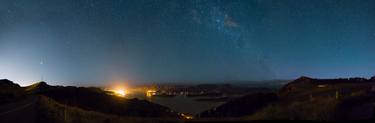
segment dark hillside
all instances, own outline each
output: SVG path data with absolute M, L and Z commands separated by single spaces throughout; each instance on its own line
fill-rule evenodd
M 198 116 L 201 117 L 239 117 L 243 116 L 250 115 L 274 102 L 276 102 L 278 99 L 277 95 L 273 93 L 253 93 L 255 94 L 250 94 L 230 101 L 216 108 L 203 112 Z
M 293 81 L 284 86 L 279 92 L 279 96 L 280 100 L 274 105 L 268 107 L 256 113 L 256 114 L 250 117 L 253 119 L 294 119 L 325 120 L 368 120 L 374 118 L 375 98 L 374 94 L 375 90 L 375 85 L 374 76 L 370 79 L 361 78 L 319 79 L 314 79 L 307 77 L 301 77 Z
M 25 95 L 25 94 L 22 88 L 17 84 L 16 84 L 9 80 L 5 79 L 1 80 L 0 81 L 0 104 L 6 103 L 18 100 L 24 97 Z
M 28 87 L 26 90 L 31 93 L 42 95 L 46 96 L 55 100 L 61 103 L 81 108 L 87 110 L 96 111 L 106 113 L 119 115 L 124 116 L 154 117 L 178 117 L 177 113 L 173 112 L 169 108 L 156 104 L 144 100 L 132 99 L 127 99 L 110 95 L 106 92 L 101 89 L 92 87 L 88 88 L 84 87 L 77 87 L 69 86 L 65 87 L 61 86 L 50 86 L 42 82 L 43 83 L 38 83 Z

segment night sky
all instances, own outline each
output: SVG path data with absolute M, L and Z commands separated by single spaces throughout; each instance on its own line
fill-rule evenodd
M 0 78 L 6 78 L 14 81 L 22 85 L 27 85 L 42 79 L 52 84 L 71 85 L 96 85 L 114 81 L 135 83 L 164 82 L 195 82 L 200 81 L 213 82 L 235 80 L 255 80 L 294 79 L 302 75 L 321 78 L 350 77 L 369 77 L 375 75 L 375 0 L 0 0 Z

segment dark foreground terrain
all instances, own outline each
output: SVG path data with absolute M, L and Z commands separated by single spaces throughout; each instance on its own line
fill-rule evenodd
M 51 86 L 44 82 L 40 82 L 23 88 L 9 80 L 0 80 L 0 123 L 14 122 L 21 123 L 94 123 L 119 123 L 124 122 L 128 123 L 161 122 L 218 122 L 264 120 L 305 120 L 328 121 L 359 120 L 373 120 L 375 113 L 375 77 L 368 79 L 360 78 L 338 79 L 317 79 L 306 77 L 301 77 L 281 87 L 278 91 L 253 93 L 237 98 L 230 100 L 224 104 L 196 115 L 191 119 L 180 113 L 173 111 L 167 107 L 152 103 L 144 100 L 123 98 L 111 95 L 107 92 L 98 88 L 63 86 Z
M 147 122 L 181 122 L 183 118 L 176 112 L 171 111 L 169 108 L 143 100 L 133 99 L 127 99 L 107 94 L 109 93 L 97 88 L 70 87 L 56 86 L 52 86 L 48 85 L 44 82 L 37 83 L 27 87 L 21 87 L 8 80 L 0 80 L 1 93 L 0 114 L 0 123 L 34 123 L 76 123 L 80 122 L 87 123 L 103 123 L 134 122 L 138 123 Z
M 236 118 L 240 117 L 245 119 L 254 120 L 307 120 L 330 121 L 355 120 L 373 120 L 375 113 L 375 76 L 370 79 L 359 78 L 337 79 L 315 79 L 307 77 L 301 77 L 281 87 L 277 93 L 265 93 L 251 94 L 228 102 L 216 108 L 201 113 L 198 117 L 207 118 L 215 118 L 219 117 L 223 118 Z

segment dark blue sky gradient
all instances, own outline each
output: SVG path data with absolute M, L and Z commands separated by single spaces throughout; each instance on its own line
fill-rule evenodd
M 375 74 L 375 0 L 370 0 L 0 0 L 0 78 L 7 78 L 24 85 L 41 80 L 43 74 L 44 80 L 53 84 L 74 85 L 93 85 L 116 81 L 137 83 L 159 81 L 172 82 L 195 81 L 259 80 L 282 79 L 293 79 L 302 75 L 322 78 L 345 77 L 369 77 Z

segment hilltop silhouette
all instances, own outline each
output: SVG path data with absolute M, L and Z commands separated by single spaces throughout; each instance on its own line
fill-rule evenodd
M 173 111 L 166 107 L 143 100 L 135 99 L 128 99 L 111 95 L 108 92 L 98 88 L 92 87 L 57 86 L 53 86 L 49 85 L 45 82 L 39 82 L 23 88 L 9 80 L 0 80 L 0 105 L 0 117 L 1 121 L 12 122 L 44 122 L 48 123 L 63 122 L 75 122 L 79 121 L 92 122 L 118 122 L 122 121 L 133 122 L 139 122 L 148 121 L 148 122 L 154 118 L 164 118 L 162 119 L 153 119 L 157 122 L 162 122 L 170 120 L 174 121 L 179 120 L 180 116 L 178 113 Z M 28 115 L 26 119 L 22 119 L 16 118 L 22 115 Z M 143 118 L 147 117 L 152 119 L 147 120 L 138 118 Z M 129 119 L 125 117 L 135 117 Z M 101 118 L 103 120 L 96 121 Z M 97 117 L 95 118 L 89 118 L 91 117 Z
M 369 79 L 361 78 L 350 78 L 328 79 L 317 79 L 304 76 L 292 81 L 280 88 L 279 91 L 272 93 L 264 93 L 252 94 L 235 99 L 213 109 L 203 112 L 198 116 L 202 117 L 221 118 L 225 117 L 234 118 L 243 118 L 251 120 L 270 120 L 274 119 L 285 120 L 297 119 L 302 120 L 365 120 L 374 119 L 375 111 L 375 76 Z
M 277 91 L 260 91 L 252 93 L 236 98 L 231 99 L 225 103 L 212 109 L 202 112 L 195 116 L 194 122 L 205 122 L 226 121 L 226 119 L 233 119 L 241 121 L 256 120 L 270 120 L 274 119 L 283 120 L 326 120 L 330 121 L 345 120 L 367 120 L 374 119 L 375 111 L 375 76 L 369 79 L 363 78 L 320 79 L 303 76 L 286 84 Z M 111 95 L 110 93 L 99 88 L 93 87 L 57 86 L 53 86 L 49 85 L 45 82 L 39 82 L 26 87 L 21 87 L 9 80 L 0 80 L 0 113 L 7 115 L 0 115 L 0 119 L 10 122 L 45 122 L 49 123 L 60 122 L 104 122 L 102 123 L 114 122 L 179 122 L 183 121 L 180 113 L 173 111 L 167 107 L 144 100 L 123 98 Z M 25 119 L 16 119 L 20 114 L 29 114 Z M 206 86 L 201 84 L 199 87 Z
M 10 102 L 12 101 L 21 99 L 24 95 L 24 90 L 17 84 L 9 80 L 5 79 L 1 80 L 0 81 L 0 104 Z
M 128 99 L 120 97 L 113 96 L 108 94 L 108 92 L 101 90 L 103 89 L 92 87 L 85 87 L 63 86 L 51 86 L 44 82 L 40 82 L 27 87 L 26 88 L 27 92 L 38 95 L 42 95 L 57 101 L 58 102 L 71 106 L 78 107 L 86 110 L 95 111 L 123 116 L 153 117 L 177 117 L 178 115 L 170 110 L 169 108 L 156 104 L 144 100 L 132 99 Z

